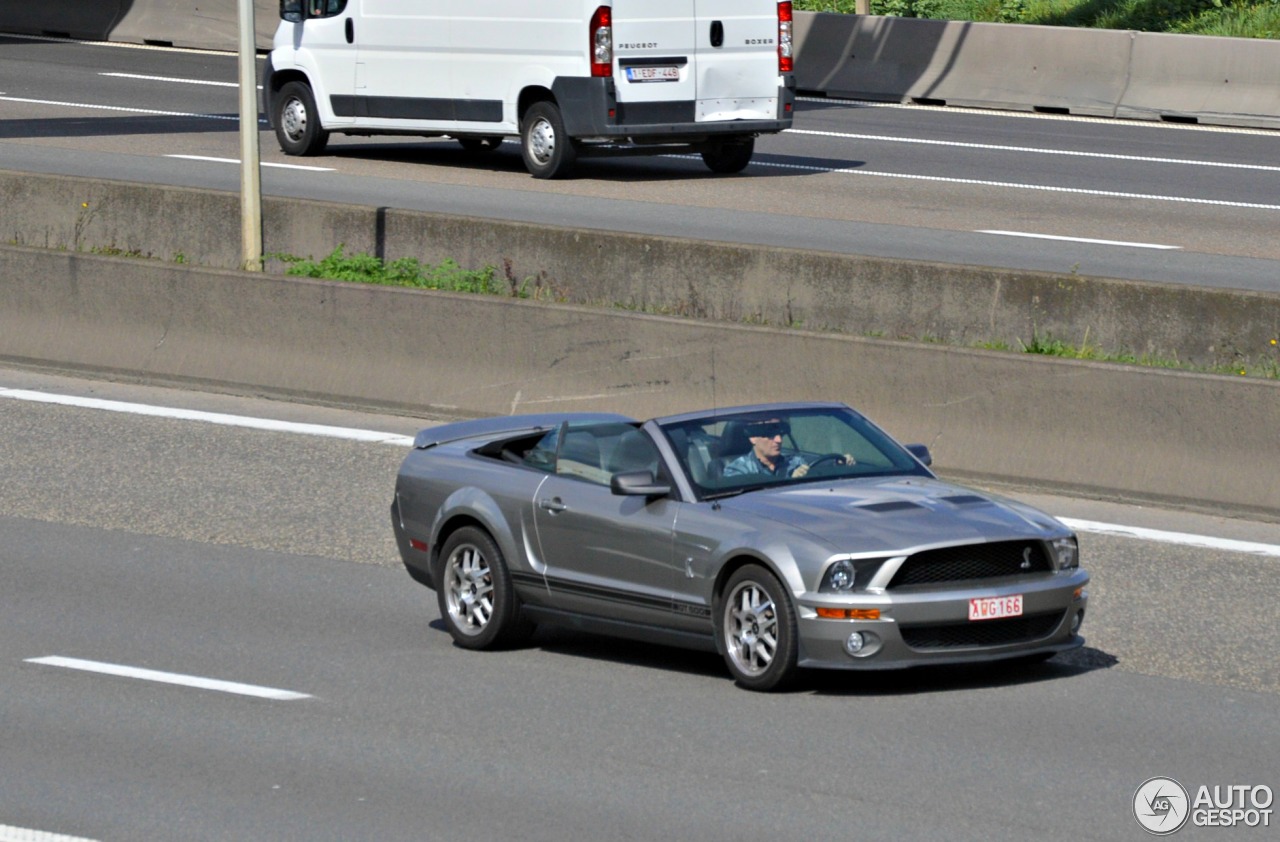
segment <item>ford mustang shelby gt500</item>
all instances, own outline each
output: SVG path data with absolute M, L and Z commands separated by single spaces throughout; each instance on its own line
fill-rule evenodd
M 802 667 L 867 669 L 1016 658 L 1032 660 L 1080 646 L 1089 575 L 1079 567 L 1075 534 L 1054 518 L 1023 504 L 940 481 L 930 470 L 927 447 L 902 445 L 842 403 L 791 403 L 741 407 L 658 418 L 642 423 L 620 415 L 585 413 L 488 418 L 423 429 L 399 471 L 391 512 L 398 549 L 411 576 L 436 591 L 442 616 L 458 646 L 475 649 L 515 645 L 541 622 L 720 652 L 739 685 L 760 691 L 782 686 Z

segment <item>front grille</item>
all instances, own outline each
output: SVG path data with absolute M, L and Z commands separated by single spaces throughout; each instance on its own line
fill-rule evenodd
M 1014 576 L 1052 571 L 1051 564 L 1042 541 L 1006 541 L 941 548 L 919 552 L 906 559 L 889 584 L 887 588 Z
M 940 650 L 960 648 L 989 647 L 1029 642 L 1047 637 L 1058 628 L 1065 612 L 1053 612 L 1005 619 L 934 625 L 922 625 L 901 628 L 902 637 L 908 646 L 915 650 Z

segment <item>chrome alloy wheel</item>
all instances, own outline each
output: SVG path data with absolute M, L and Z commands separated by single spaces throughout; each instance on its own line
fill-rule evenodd
M 308 122 L 307 105 L 297 97 L 291 97 L 284 105 L 281 111 L 281 126 L 286 136 L 295 143 L 299 143 L 305 138 Z
M 751 579 L 738 584 L 728 596 L 728 607 L 724 614 L 724 635 L 729 656 L 740 671 L 747 676 L 759 676 L 768 670 L 778 650 L 779 632 L 777 613 L 772 600 L 764 588 Z
M 470 636 L 477 635 L 484 631 L 494 612 L 493 580 L 488 562 L 479 548 L 468 542 L 456 547 L 446 561 L 444 580 L 446 603 L 452 624 L 461 633 Z
M 528 151 L 532 158 L 541 166 L 546 166 L 552 161 L 555 154 L 557 139 L 554 126 L 546 118 L 538 118 L 529 129 L 529 136 Z

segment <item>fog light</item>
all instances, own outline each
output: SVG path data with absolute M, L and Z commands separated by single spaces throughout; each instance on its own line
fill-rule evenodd
M 1071 632 L 1074 634 L 1078 632 L 1082 625 L 1084 615 L 1084 611 L 1079 611 L 1073 617 L 1071 625 Z
M 852 632 L 844 643 L 844 647 L 850 655 L 856 655 L 864 648 L 866 641 L 862 632 Z

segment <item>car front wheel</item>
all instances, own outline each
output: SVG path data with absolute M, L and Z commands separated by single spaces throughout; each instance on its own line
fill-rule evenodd
M 796 613 L 789 594 L 775 576 L 762 566 L 752 564 L 741 568 L 732 575 L 726 585 L 724 598 L 720 603 L 717 621 L 728 667 L 738 684 L 748 689 L 765 691 L 782 688 L 795 677 L 798 659 L 797 624 Z
M 286 154 L 297 156 L 312 156 L 321 154 L 327 145 L 329 133 L 321 128 L 318 111 L 311 88 L 305 82 L 293 81 L 284 85 L 274 101 L 275 109 L 273 121 L 280 146 Z
M 452 534 L 442 548 L 442 563 L 436 589 L 441 615 L 456 643 L 466 649 L 493 649 L 516 644 L 529 634 L 532 625 L 520 615 L 520 608 L 505 561 L 499 548 L 487 533 L 475 527 L 465 527 Z

